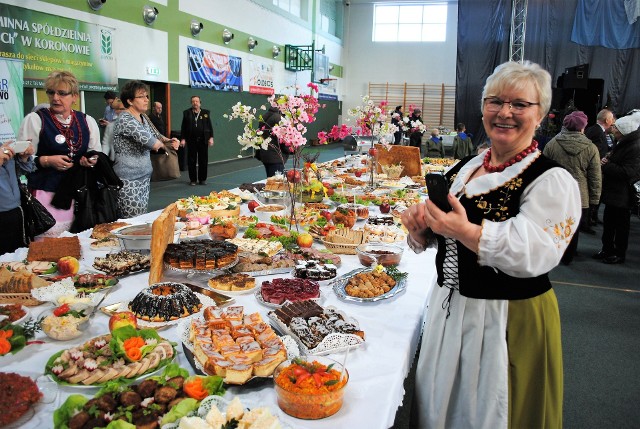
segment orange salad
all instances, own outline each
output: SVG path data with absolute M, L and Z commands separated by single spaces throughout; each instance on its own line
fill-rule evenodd
M 295 417 L 305 419 L 320 419 L 333 415 L 342 407 L 344 388 L 348 380 L 348 374 L 345 369 L 344 374 L 328 365 L 328 366 L 316 361 L 309 362 L 296 359 L 288 366 L 275 374 L 275 385 L 278 398 L 278 404 L 284 412 Z

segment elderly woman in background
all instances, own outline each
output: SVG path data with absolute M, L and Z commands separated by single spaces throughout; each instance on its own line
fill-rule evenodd
M 120 114 L 115 124 L 113 143 L 115 151 L 115 159 L 114 170 L 124 184 L 119 193 L 119 211 L 121 217 L 128 218 L 146 213 L 148 205 L 152 167 L 150 156 L 150 151 L 157 151 L 164 148 L 167 142 L 177 151 L 179 144 L 178 140 L 164 137 L 151 126 L 151 122 L 145 113 L 148 109 L 149 99 L 147 87 L 142 81 L 128 81 L 121 90 L 120 98 L 125 108 L 124 112 Z
M 115 151 L 113 147 L 113 131 L 117 117 L 125 110 L 124 106 L 122 102 L 119 98 L 116 98 L 111 105 L 115 113 L 113 120 L 106 125 L 102 141 L 102 152 L 109 157 L 110 161 L 115 161 Z
M 587 116 L 581 111 L 574 111 L 564 117 L 563 124 L 563 131 L 551 139 L 544 147 L 544 155 L 557 162 L 569 171 L 578 183 L 581 197 L 582 213 L 579 228 L 574 235 L 561 261 L 565 265 L 570 264 L 576 254 L 580 230 L 591 234 L 595 233 L 589 225 L 589 214 L 590 206 L 598 205 L 602 186 L 600 159 L 598 150 L 591 140 L 583 134 L 588 120 Z
M 0 160 L 1 164 L 0 173 L 0 223 L 3 228 L 3 237 L 0 241 L 0 255 L 5 253 L 14 252 L 17 248 L 25 246 L 28 244 L 24 226 L 24 216 L 21 207 L 21 200 L 20 191 L 18 187 L 18 174 L 16 168 L 17 166 L 22 171 L 28 173 L 35 170 L 35 164 L 31 156 L 34 152 L 34 147 L 30 144 L 24 152 L 16 154 L 8 142 L 1 146 L 0 155 Z
M 31 140 L 36 154 L 35 162 L 37 169 L 28 176 L 28 185 L 33 194 L 48 210 L 56 220 L 56 224 L 43 235 L 48 236 L 57 236 L 71 227 L 74 217 L 74 206 L 72 203 L 69 209 L 54 208 L 51 203 L 61 181 L 73 166 L 92 167 L 96 164 L 97 159 L 85 157 L 85 153 L 90 150 L 101 151 L 99 127 L 93 117 L 72 109 L 79 96 L 79 86 L 76 77 L 69 71 L 55 71 L 48 76 L 44 83 L 50 106 L 28 114 L 24 119 L 20 127 L 18 140 Z
M 578 185 L 567 171 L 538 151 L 533 136 L 551 104 L 551 75 L 536 64 L 509 62 L 499 66 L 487 80 L 482 96 L 483 124 L 492 144 L 490 149 L 453 167 L 445 176 L 449 186 L 448 201 L 453 210 L 444 213 L 431 201 L 414 205 L 403 213 L 402 220 L 409 232 L 408 242 L 415 252 L 423 251 L 435 232 L 438 244 L 436 260 L 438 284 L 431 296 L 416 375 L 416 396 L 421 428 L 561 428 L 562 422 L 563 378 L 560 321 L 557 301 L 547 274 L 558 264 L 574 232 L 582 212 Z

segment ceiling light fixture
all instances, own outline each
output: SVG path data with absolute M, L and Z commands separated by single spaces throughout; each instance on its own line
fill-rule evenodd
M 204 27 L 202 23 L 195 20 L 192 20 L 190 26 L 191 33 L 194 37 L 198 35 Z
M 222 35 L 222 37 L 224 44 L 229 44 L 232 39 L 234 39 L 234 35 L 230 30 L 226 29 L 224 29 Z
M 253 38 L 254 37 L 249 37 L 248 42 L 248 47 L 249 51 L 253 51 L 256 46 L 258 45 L 258 41 Z
M 145 5 L 143 8 L 143 18 L 144 22 L 148 25 L 151 25 L 156 19 L 159 12 L 157 8 L 149 6 L 150 5 Z
M 87 0 L 89 5 L 93 10 L 97 10 L 101 9 L 104 4 L 108 0 Z

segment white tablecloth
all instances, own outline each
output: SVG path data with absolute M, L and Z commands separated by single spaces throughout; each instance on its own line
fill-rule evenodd
M 281 413 L 282 419 L 293 428 L 387 428 L 393 425 L 396 412 L 403 400 L 404 393 L 403 382 L 411 366 L 416 350 L 428 297 L 435 282 L 434 251 L 430 250 L 418 256 L 406 247 L 399 269 L 409 273 L 407 290 L 395 297 L 374 303 L 357 303 L 340 301 L 331 289 L 323 288 L 322 292 L 326 298 L 322 305 L 331 305 L 356 318 L 366 335 L 366 342 L 360 347 L 349 352 L 347 363 L 350 379 L 345 392 L 344 405 L 338 413 L 326 419 L 314 421 L 300 420 Z M 37 338 L 46 342 L 41 345 L 30 345 L 16 355 L 0 357 L 0 371 L 42 375 L 45 364 L 51 355 L 60 350 L 81 344 L 90 338 L 108 332 L 108 317 L 99 311 L 85 334 L 78 339 L 62 342 L 52 340 L 40 333 Z M 52 412 L 73 392 L 92 396 L 96 389 L 60 387 L 60 394 L 53 404 L 38 404 L 35 416 L 21 428 L 53 428 Z M 271 383 L 262 383 L 257 387 L 229 387 L 224 397 L 231 398 L 235 395 L 250 398 L 252 403 L 261 403 L 279 413 L 274 390 Z M 129 300 L 148 284 L 148 272 L 123 277 L 102 305 Z M 94 257 L 104 255 L 106 251 L 95 252 L 89 248 L 89 230 L 79 234 L 82 246 L 81 272 L 91 268 Z M 266 321 L 269 309 L 258 303 L 253 294 L 236 296 L 236 304 L 245 306 L 245 313 L 260 312 Z M 356 256 L 343 255 L 339 275 L 361 266 Z M 0 261 L 20 260 L 26 257 L 27 249 L 19 249 L 15 254 L 0 255 Z M 154 220 L 160 212 L 153 212 L 128 221 L 132 223 L 142 223 Z M 170 341 L 178 341 L 177 329 L 170 328 L 159 333 Z M 191 369 L 180 344 L 178 362 L 185 368 Z M 36 315 L 45 310 L 45 306 L 31 307 L 31 313 Z M 340 363 L 344 358 L 344 354 L 329 355 Z M 259 282 L 278 276 L 258 277 Z

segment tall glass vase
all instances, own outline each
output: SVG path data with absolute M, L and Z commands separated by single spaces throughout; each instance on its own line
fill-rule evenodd
M 373 134 L 371 137 L 371 147 L 368 152 L 369 158 L 369 181 L 368 190 L 372 192 L 375 188 L 375 176 L 377 172 L 377 151 L 375 147 L 376 138 Z

